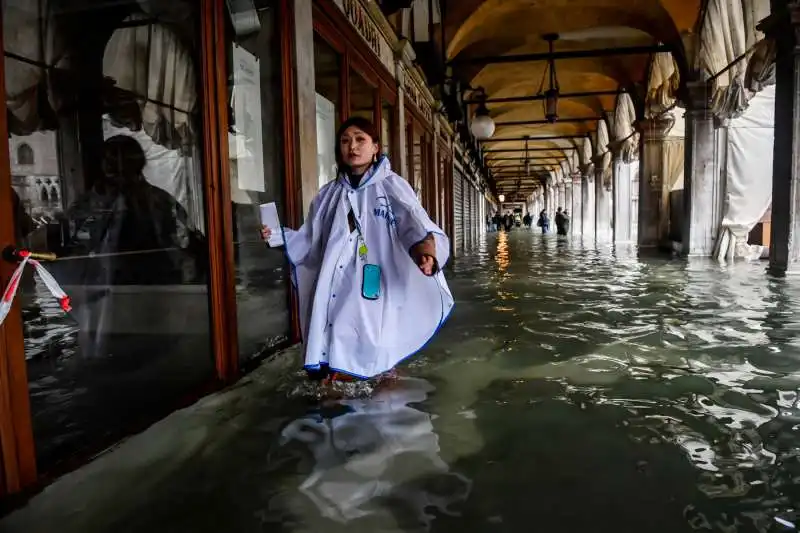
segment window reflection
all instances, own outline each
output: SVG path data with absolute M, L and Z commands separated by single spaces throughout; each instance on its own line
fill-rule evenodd
M 376 122 L 375 113 L 375 97 L 376 89 L 357 73 L 351 70 L 350 75 L 350 102 L 351 110 L 350 115 L 364 118 L 372 122 Z
M 334 148 L 336 144 L 334 138 L 340 122 L 341 105 L 340 92 L 340 82 L 341 74 L 340 57 L 334 49 L 318 36 L 315 35 L 314 46 L 316 109 L 317 153 L 319 176 L 319 188 L 335 178 L 336 168 Z
M 278 0 L 256 0 L 249 8 L 239 11 L 234 10 L 228 44 L 230 121 L 229 144 L 234 251 L 236 266 L 236 294 L 239 350 L 241 360 L 251 359 L 288 341 L 290 328 L 288 292 L 288 275 L 283 251 L 265 247 L 258 233 L 260 225 L 259 204 L 276 201 L 280 216 L 285 219 L 282 152 L 279 34 L 276 30 L 279 21 Z
M 386 100 L 382 100 L 382 106 L 381 111 L 382 115 L 381 120 L 381 129 L 382 151 L 389 156 L 390 160 L 394 161 L 393 145 L 394 117 L 394 108 Z M 397 162 L 393 164 L 399 164 L 399 160 Z
M 74 313 L 65 317 L 46 295 L 46 290 L 29 274 L 21 287 L 26 353 L 39 467 L 46 471 L 64 457 L 88 453 L 122 436 L 134 425 L 172 410 L 177 401 L 210 380 L 214 374 L 209 344 L 206 247 L 201 162 L 196 50 L 200 49 L 196 3 L 186 0 L 100 1 L 78 8 L 63 2 L 7 0 L 3 5 L 7 106 L 15 227 L 19 244 L 60 255 L 49 268 L 72 298 Z

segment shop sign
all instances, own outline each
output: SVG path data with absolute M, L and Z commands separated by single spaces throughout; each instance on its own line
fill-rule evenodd
M 364 5 L 361 0 L 336 0 L 336 4 L 342 11 L 353 27 L 366 43 L 370 49 L 394 77 L 394 61 L 393 48 L 379 28 L 373 17 L 382 15 L 373 15 Z M 379 11 L 381 9 L 375 6 Z
M 426 98 L 426 91 L 423 91 L 418 72 L 408 69 L 404 71 L 403 84 L 406 97 L 412 101 L 431 125 L 433 122 L 433 115 L 431 109 L 432 98 Z

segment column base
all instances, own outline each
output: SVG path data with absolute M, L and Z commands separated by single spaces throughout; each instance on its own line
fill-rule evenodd
M 778 278 L 796 278 L 800 277 L 800 264 L 791 264 L 788 268 L 784 265 L 779 265 L 769 264 L 766 270 L 767 274 L 770 276 Z

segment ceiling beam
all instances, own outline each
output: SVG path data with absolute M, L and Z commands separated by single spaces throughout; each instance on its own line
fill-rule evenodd
M 565 50 L 554 52 L 546 52 L 526 54 L 520 54 L 493 56 L 484 56 L 468 58 L 457 58 L 450 61 L 450 65 L 482 65 L 540 61 L 607 57 L 633 55 L 651 54 L 662 52 L 672 51 L 672 47 L 664 44 L 656 44 L 654 45 L 645 45 L 621 47 L 614 47 L 584 50 Z
M 495 122 L 495 126 L 515 126 L 538 125 L 546 125 L 566 123 L 578 123 L 598 121 L 603 120 L 603 117 L 597 116 L 590 117 L 558 118 L 557 122 L 552 122 L 546 119 L 521 121 L 499 121 Z
M 529 152 L 554 151 L 575 150 L 578 148 L 574 146 L 570 146 L 566 147 L 543 148 L 539 147 L 529 148 L 527 150 Z M 521 148 L 519 149 L 500 149 L 484 150 L 483 153 L 484 155 L 500 153 L 515 153 L 526 152 L 525 148 Z
M 541 181 L 537 176 L 523 177 L 519 175 L 501 175 L 499 176 L 493 176 L 496 183 L 501 183 L 511 181 L 518 181 L 522 180 L 531 181 Z
M 563 135 L 543 136 L 537 137 L 529 136 L 502 138 L 494 138 L 480 139 L 479 143 L 501 142 L 512 141 L 544 141 L 553 140 L 576 139 L 589 138 L 588 132 L 583 134 L 573 134 Z
M 492 175 L 500 175 L 511 172 L 522 173 L 526 170 L 524 167 L 490 167 L 491 172 L 492 170 Z M 554 165 L 544 166 L 531 167 L 530 170 L 541 170 L 554 168 L 559 165 L 553 164 Z
M 526 158 L 524 156 L 516 157 L 509 157 L 485 158 L 485 162 L 506 161 L 525 161 L 526 159 L 531 160 L 543 160 L 560 159 L 560 156 L 550 156 L 545 155 L 541 156 L 530 156 Z
M 559 94 L 559 99 L 580 98 L 602 96 L 615 96 L 622 92 L 622 89 L 616 89 L 612 90 L 607 90 L 589 91 L 569 93 L 563 93 Z M 488 98 L 484 101 L 488 104 L 493 103 L 525 102 L 528 101 L 540 101 L 545 100 L 545 94 L 510 97 Z M 482 100 L 475 99 L 465 100 L 465 104 L 479 104 Z
M 525 161 L 514 162 L 508 163 L 508 162 L 500 164 L 492 164 L 492 161 L 486 161 L 489 168 L 525 168 Z M 555 160 L 550 161 L 531 161 L 530 165 L 556 165 L 560 164 L 563 159 Z

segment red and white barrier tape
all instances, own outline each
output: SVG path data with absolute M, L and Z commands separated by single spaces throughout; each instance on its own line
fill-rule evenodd
M 58 300 L 61 307 L 65 312 L 71 311 L 70 299 L 50 273 L 36 260 L 32 259 L 29 252 L 23 250 L 18 253 L 22 258 L 21 262 L 14 272 L 8 285 L 4 291 L 0 300 L 0 324 L 1 326 L 10 311 L 15 296 L 17 292 L 22 275 L 26 265 L 29 263 L 34 266 L 36 272 L 54 297 Z

